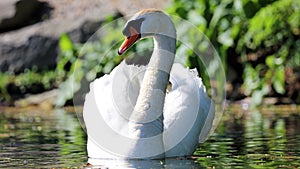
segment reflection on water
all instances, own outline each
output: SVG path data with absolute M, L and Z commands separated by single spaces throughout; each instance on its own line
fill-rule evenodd
M 126 161 L 98 161 L 99 166 L 121 166 L 129 168 L 191 168 L 212 167 L 221 168 L 226 167 L 257 168 L 261 167 L 272 168 L 276 167 L 285 168 L 295 168 L 300 167 L 300 111 L 299 107 L 278 107 L 253 111 L 247 111 L 231 106 L 224 114 L 223 120 L 218 127 L 214 135 L 209 138 L 206 142 L 200 145 L 192 159 L 173 159 L 145 161 L 144 160 Z M 58 168 L 84 167 L 87 161 L 86 152 L 86 136 L 78 121 L 75 113 L 62 110 L 46 111 L 36 109 L 24 110 L 9 110 L 0 108 L 0 168 L 11 167 L 22 168 L 26 167 Z
M 168 159 L 158 160 L 115 160 L 93 159 L 89 159 L 89 161 L 94 165 L 86 167 L 86 169 L 93 168 L 132 168 L 145 169 L 151 168 L 155 169 L 160 168 L 181 169 L 200 168 L 201 168 L 201 164 L 200 166 L 194 159 L 180 158 L 166 158 Z
M 226 113 L 222 123 L 218 126 L 218 132 L 209 139 L 209 141 L 202 144 L 196 153 L 200 156 L 197 160 L 200 163 L 205 166 L 240 166 L 244 168 L 268 167 L 271 168 L 275 167 L 292 168 L 300 167 L 300 113 L 299 109 L 293 109 L 289 108 L 281 109 L 279 107 L 276 109 L 269 109 L 261 111 L 242 112 L 240 109 L 230 109 Z
M 8 167 L 9 168 L 15 167 L 22 168 L 26 167 L 35 168 L 40 167 L 44 168 L 61 167 L 76 167 L 85 164 L 86 160 L 85 143 L 86 137 L 84 132 L 79 124 L 75 113 L 67 113 L 61 110 L 53 111 L 46 111 L 40 110 L 40 111 L 33 109 L 30 111 L 12 112 L 2 111 L 0 107 L 0 164 L 0 168 Z

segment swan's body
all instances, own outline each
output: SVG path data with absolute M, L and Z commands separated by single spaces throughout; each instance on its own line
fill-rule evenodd
M 213 105 L 206 93 L 205 87 L 195 71 L 195 70 L 190 71 L 179 64 L 173 64 L 175 55 L 176 41 L 176 33 L 175 28 L 170 18 L 162 12 L 157 10 L 145 10 L 136 14 L 125 26 L 123 33 L 127 37 L 117 53 L 121 54 L 139 39 L 151 35 L 154 39 L 154 50 L 150 60 L 146 66 L 137 66 L 124 61 L 109 74 L 95 80 L 90 86 L 90 91 L 86 98 L 84 106 L 84 116 L 88 134 L 88 141 L 87 148 L 90 159 L 96 159 L 149 158 L 154 159 L 168 157 L 174 157 L 192 155 L 198 145 L 199 141 L 205 140 L 212 126 L 212 122 L 214 117 L 214 110 Z M 99 124 L 99 133 L 102 127 L 109 127 L 102 133 L 103 137 L 96 138 L 94 135 L 97 131 L 89 118 L 94 120 L 99 115 L 104 122 Z M 122 143 L 114 144 L 114 142 L 118 142 L 123 137 L 132 140 L 128 144 L 124 142 L 124 146 Z M 111 148 L 109 143 L 102 143 L 107 137 L 116 138 L 111 140 Z M 113 152 L 115 145 L 120 146 L 120 152 Z M 166 92 L 169 81 L 172 85 L 172 89 Z M 112 137 L 109 132 L 113 133 Z

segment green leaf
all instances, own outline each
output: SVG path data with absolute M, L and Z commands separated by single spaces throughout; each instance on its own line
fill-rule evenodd
M 281 93 L 279 94 L 284 94 L 285 90 L 284 85 L 285 87 L 285 75 L 284 68 L 285 67 L 281 66 L 277 68 L 274 75 L 273 82 L 273 86 L 276 92 Z
M 228 30 L 222 33 L 218 36 L 218 41 L 222 44 L 226 46 L 228 46 L 228 47 L 233 45 L 233 39 L 231 37 L 231 29 L 228 29 Z
M 59 46 L 61 51 L 64 52 L 72 51 L 73 49 L 73 44 L 68 35 L 66 34 L 62 34 L 60 37 L 59 42 Z
M 267 57 L 266 60 L 266 65 L 270 68 L 274 68 L 275 64 L 275 56 L 273 55 L 271 55 Z

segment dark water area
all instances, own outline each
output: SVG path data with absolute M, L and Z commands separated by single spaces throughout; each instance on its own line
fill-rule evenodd
M 186 159 L 168 159 L 161 161 L 152 161 L 143 162 L 126 161 L 126 168 L 153 168 L 243 168 L 300 168 L 300 106 L 278 106 L 263 108 L 256 110 L 244 110 L 239 106 L 231 106 L 226 109 L 219 125 L 214 134 L 204 143 L 200 144 L 193 157 Z M 0 108 L 0 168 L 80 168 L 85 167 L 87 161 L 86 146 L 86 135 L 80 124 L 76 114 L 71 110 L 40 110 L 36 108 L 26 109 Z M 104 163 L 111 163 L 107 161 Z

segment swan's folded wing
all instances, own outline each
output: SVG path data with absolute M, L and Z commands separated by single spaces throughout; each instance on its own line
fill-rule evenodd
M 197 147 L 200 140 L 205 140 L 204 137 L 206 138 L 210 130 L 211 126 L 209 118 L 212 118 L 211 113 L 214 113 L 210 109 L 211 105 L 211 101 L 206 93 L 205 87 L 202 83 L 202 79 L 198 77 L 196 72 L 188 69 L 179 64 L 174 64 L 171 73 L 170 77 L 170 81 L 172 84 L 172 89 L 166 97 L 164 111 L 164 122 L 165 136 L 164 134 L 165 148 L 168 150 L 166 154 L 167 156 L 186 155 L 190 155 L 194 152 Z
M 103 149 L 100 145 L 98 140 L 106 136 L 106 134 L 112 133 L 116 133 L 122 136 L 128 137 L 129 133 L 128 119 L 124 116 L 126 112 L 131 112 L 136 100 L 138 93 L 140 80 L 143 75 L 142 67 L 129 66 L 123 62 L 115 68 L 110 74 L 94 80 L 90 85 L 90 90 L 85 99 L 83 114 L 85 122 L 87 128 L 88 140 L 87 148 L 88 152 L 88 156 L 91 158 L 119 158 Z M 103 130 L 100 126 L 105 125 L 104 124 L 108 126 L 103 126 L 108 129 L 109 130 Z M 96 118 L 100 121 L 95 122 Z

